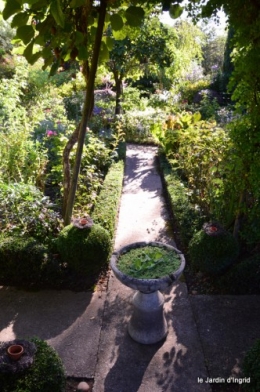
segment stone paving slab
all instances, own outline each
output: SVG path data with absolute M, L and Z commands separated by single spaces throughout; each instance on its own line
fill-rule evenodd
M 169 331 L 167 337 L 161 342 L 151 345 L 143 345 L 132 340 L 127 331 L 127 323 L 131 314 L 131 299 L 134 291 L 124 286 L 112 275 L 110 279 L 107 300 L 105 307 L 98 360 L 95 376 L 94 392 L 208 392 L 212 390 L 209 385 L 198 384 L 198 377 L 206 378 L 208 375 L 205 367 L 204 358 L 200 343 L 199 337 L 187 293 L 186 284 L 179 283 L 169 291 L 165 293 L 165 308 Z
M 105 293 L 96 293 L 47 290 L 35 292 L 28 292 L 7 287 L 0 287 L 0 341 L 6 341 L 21 338 L 37 337 L 47 341 L 59 354 L 64 364 L 67 376 L 93 378 L 96 364 L 105 297 Z
M 241 378 L 242 376 L 241 367 L 244 356 L 246 352 L 254 343 L 256 339 L 260 339 L 260 295 L 237 296 L 219 295 L 211 296 L 197 295 L 189 297 L 191 302 L 203 349 L 204 354 L 210 377 L 215 378 L 220 377 L 226 379 L 230 377 Z

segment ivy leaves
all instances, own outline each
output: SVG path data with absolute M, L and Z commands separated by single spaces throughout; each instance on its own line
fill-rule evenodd
M 41 57 L 45 60 L 45 69 L 48 65 L 52 65 L 51 73 L 55 73 L 61 63 L 70 59 L 81 61 L 88 60 L 95 37 L 98 17 L 98 8 L 93 5 L 91 9 L 87 7 L 85 0 L 54 0 L 50 1 L 44 0 L 7 0 L 3 12 L 4 19 L 12 18 L 11 26 L 16 29 L 15 43 L 21 42 L 23 49 L 23 54 L 26 58 L 28 62 L 32 64 Z M 131 5 L 127 8 L 127 2 L 122 2 L 123 7 L 119 8 L 117 3 L 117 9 L 110 8 L 107 13 L 105 29 L 110 28 L 115 39 L 123 39 L 129 34 L 129 29 L 139 28 L 143 22 L 145 12 L 142 7 Z M 113 46 L 113 41 L 111 37 L 103 37 L 100 55 L 100 61 L 106 61 L 109 57 L 109 52 Z M 110 2 L 111 8 L 114 2 Z

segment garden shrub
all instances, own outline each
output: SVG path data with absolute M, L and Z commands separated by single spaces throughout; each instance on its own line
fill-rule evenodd
M 213 223 L 211 224 L 205 224 L 199 232 L 195 233 L 189 244 L 189 253 L 192 267 L 197 270 L 210 275 L 216 275 L 221 273 L 235 261 L 239 253 L 237 240 L 229 232 L 221 228 L 219 225 Z M 215 229 L 212 233 L 208 231 Z
M 245 356 L 243 363 L 243 376 L 247 378 L 251 377 L 250 378 L 250 383 L 246 384 L 243 384 L 243 391 L 248 392 L 259 392 L 260 390 L 260 339 L 258 339 L 254 344 L 248 351 Z
M 155 142 L 151 132 L 151 128 L 153 124 L 164 119 L 165 115 L 164 111 L 156 110 L 148 107 L 145 111 L 131 111 L 126 113 L 120 117 L 125 135 L 126 142 L 143 143 L 153 143 Z
M 218 286 L 223 294 L 245 295 L 250 294 L 260 294 L 260 255 L 257 254 L 246 259 L 241 261 L 230 268 L 224 275 L 220 277 L 219 281 L 217 282 Z
M 44 243 L 51 243 L 53 239 L 58 233 L 61 227 L 61 218 L 59 213 L 55 211 L 55 207 L 45 195 L 38 189 L 32 185 L 21 183 L 13 183 L 8 184 L 0 183 L 0 228 L 3 233 L 10 235 L 30 236 L 36 238 Z
M 184 181 L 181 180 L 177 174 L 176 170 L 173 170 L 170 166 L 168 162 L 163 155 L 160 155 L 160 168 L 162 172 L 164 182 L 167 192 L 168 199 L 173 216 L 177 226 L 181 242 L 184 247 L 187 247 L 190 240 L 196 231 L 198 231 L 202 223 L 205 218 L 199 210 L 194 209 L 189 200 L 189 193 Z
M 61 360 L 56 351 L 45 342 L 37 338 L 30 339 L 36 346 L 37 350 L 35 354 L 33 363 L 27 370 L 14 374 L 0 373 L 0 388 L 1 392 L 64 392 L 66 379 L 65 376 L 65 371 Z
M 98 224 L 94 224 L 90 229 L 80 229 L 72 225 L 70 225 L 65 227 L 60 233 L 57 239 L 57 248 L 63 261 L 67 263 L 68 267 L 73 271 L 82 275 L 86 275 L 96 273 L 107 263 L 111 250 L 112 244 L 109 232 Z
M 0 243 L 0 279 L 2 283 L 23 286 L 32 284 L 36 284 L 42 280 L 50 259 L 48 248 L 44 245 L 32 238 L 10 237 L 5 237 L 1 236 Z
M 108 172 L 103 183 L 101 191 L 96 200 L 94 210 L 92 217 L 94 222 L 99 224 L 109 232 L 111 239 L 113 239 L 115 231 L 115 228 L 118 211 L 122 188 L 124 172 L 124 165 L 123 161 L 116 162 L 118 163 L 113 163 Z

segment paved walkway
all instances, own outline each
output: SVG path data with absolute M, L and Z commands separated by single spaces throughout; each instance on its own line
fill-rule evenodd
M 241 377 L 241 362 L 245 352 L 260 335 L 260 296 L 188 296 L 186 284 L 182 281 L 165 293 L 165 307 L 169 330 L 167 338 L 158 344 L 147 346 L 134 342 L 127 333 L 127 322 L 131 313 L 131 304 L 132 290 L 124 286 L 111 274 L 107 291 L 92 293 L 75 293 L 68 291 L 53 291 L 27 292 L 0 286 L 0 341 L 37 336 L 45 340 L 57 350 L 63 361 L 68 375 L 79 379 L 94 378 L 94 392 L 209 392 L 213 389 L 205 381 L 208 377 L 226 379 L 231 376 L 236 378 Z M 155 165 L 156 148 L 128 145 L 124 186 L 119 216 L 115 245 L 117 249 L 124 244 L 140 240 L 159 240 L 175 244 L 168 230 L 168 218 L 162 195 L 162 186 Z

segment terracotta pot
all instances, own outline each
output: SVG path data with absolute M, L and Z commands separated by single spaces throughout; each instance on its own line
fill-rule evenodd
M 16 361 L 19 360 L 22 355 L 24 351 L 24 349 L 22 345 L 12 345 L 8 347 L 7 351 L 8 355 L 11 359 Z
M 82 225 L 86 225 L 88 222 L 89 221 L 85 218 L 81 218 L 83 219 L 80 219 L 80 224 Z

